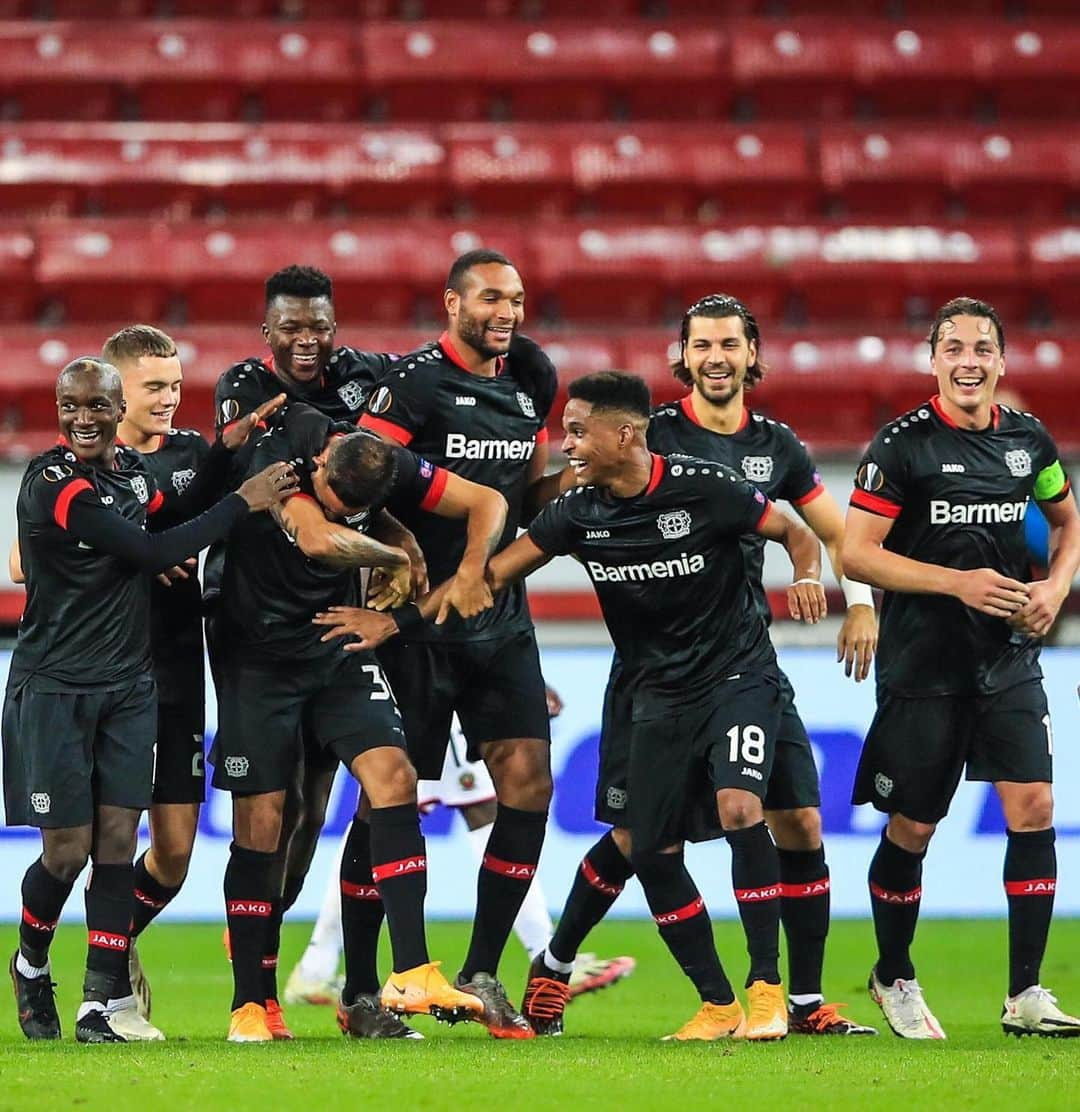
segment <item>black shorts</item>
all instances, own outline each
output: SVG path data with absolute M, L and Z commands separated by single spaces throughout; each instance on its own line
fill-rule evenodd
M 327 660 L 275 666 L 235 659 L 219 659 L 219 724 L 210 759 L 214 767 L 213 786 L 244 795 L 284 790 L 295 782 L 304 760 L 304 744 L 333 753 L 348 767 L 359 754 L 381 746 L 405 747 L 404 732 L 394 699 L 373 654 L 340 652 Z
M 599 752 L 599 768 L 594 814 L 598 821 L 622 827 L 627 823 L 628 785 L 632 705 L 632 693 L 617 658 L 613 664 L 605 694 Z M 809 739 L 794 703 L 794 692 L 786 674 L 779 673 L 781 714 L 771 773 L 764 800 L 766 810 L 781 810 L 820 806 L 820 782 Z
M 143 676 L 120 690 L 85 693 L 39 690 L 32 680 L 7 692 L 3 712 L 4 791 L 7 824 L 62 830 L 92 824 L 96 807 L 106 805 L 142 810 L 151 804 L 157 715 L 157 694 L 153 678 Z
M 177 804 L 200 803 L 205 800 L 204 721 L 203 706 L 168 704 L 161 703 L 158 708 L 157 723 L 157 741 L 154 772 L 153 804 Z
M 854 804 L 871 803 L 881 812 L 900 814 L 917 822 L 936 823 L 945 817 L 962 775 L 970 781 L 1052 782 L 1052 739 L 1047 702 L 1041 680 L 1033 680 L 1004 691 L 985 696 L 944 696 L 913 698 L 882 694 L 861 753 L 853 794 Z
M 551 741 L 545 689 L 534 632 L 530 630 L 500 638 L 480 641 L 441 644 L 391 638 L 379 650 L 379 658 L 385 668 L 402 712 L 409 751 L 420 779 L 440 779 L 453 715 L 456 711 L 466 742 L 469 761 L 482 760 L 482 746 L 489 742 L 523 737 Z
M 708 697 L 663 719 L 633 722 L 628 769 L 626 824 L 630 830 L 635 851 L 655 851 L 682 841 L 702 841 L 722 834 L 717 811 L 716 792 L 726 789 L 742 789 L 764 798 L 772 767 L 781 713 L 780 683 L 775 671 L 741 673 L 717 685 Z

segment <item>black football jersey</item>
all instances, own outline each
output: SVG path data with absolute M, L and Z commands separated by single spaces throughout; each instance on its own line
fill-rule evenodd
M 771 509 L 769 500 L 735 471 L 711 461 L 682 456 L 669 458 L 654 455 L 650 481 L 643 494 L 620 500 L 593 486 L 573 488 L 548 505 L 529 527 L 529 536 L 546 554 L 571 554 L 580 560 L 593 583 L 608 628 L 626 672 L 634 677 L 634 719 L 659 718 L 707 693 L 729 675 L 775 665 L 775 655 L 747 577 L 740 536 L 757 528 Z
M 150 669 L 149 610 L 149 578 L 146 573 L 81 541 L 67 529 L 72 500 L 83 491 L 91 491 L 112 510 L 137 526 L 144 528 L 148 512 L 158 511 L 164 501 L 140 453 L 117 446 L 113 468 L 84 465 L 63 442 L 30 461 L 22 480 L 17 501 L 18 538 L 26 585 L 26 602 L 10 667 L 11 683 L 18 683 L 32 674 L 41 690 L 54 683 L 57 690 L 91 691 L 122 687 Z
M 358 605 L 358 577 L 356 569 L 340 569 L 307 557 L 269 513 L 250 515 L 230 536 L 226 544 L 219 618 L 224 642 L 259 657 L 288 661 L 320 662 L 341 652 L 340 642 L 320 642 L 324 629 L 311 624 L 315 613 L 334 605 Z M 298 496 L 317 501 L 312 481 L 313 460 L 334 433 L 356 432 L 355 426 L 338 422 L 302 403 L 291 403 L 281 409 L 277 423 L 260 438 L 251 466 L 252 475 L 278 460 L 292 463 L 301 481 Z M 398 448 L 394 479 L 384 501 L 339 524 L 367 533 L 372 517 L 391 498 L 408 505 L 429 506 L 445 486 L 445 472 L 403 448 Z
M 538 445 L 547 442 L 545 423 L 556 393 L 556 371 L 540 348 L 525 337 L 517 336 L 497 375 L 490 378 L 473 375 L 462 362 L 445 335 L 401 359 L 370 395 L 362 425 L 409 447 L 428 460 L 469 480 L 497 489 L 508 502 L 507 522 L 497 549 L 507 546 L 516 536 L 530 463 Z M 467 622 L 454 615 L 441 627 L 427 625 L 410 638 L 448 641 L 485 640 L 531 628 L 523 585 L 517 584 L 497 594 L 494 607 Z M 467 542 L 465 522 L 417 513 L 414 508 L 391 502 L 389 510 L 414 532 L 427 559 L 430 581 L 436 585 L 455 573 Z
M 648 432 L 649 448 L 662 455 L 686 454 L 723 463 L 740 473 L 772 501 L 784 500 L 796 506 L 806 505 L 825 491 L 821 478 L 805 446 L 788 425 L 746 410 L 739 428 L 732 434 L 719 434 L 702 426 L 697 419 L 688 396 L 678 402 L 659 406 L 654 410 Z M 747 533 L 742 539 L 747 569 L 759 610 L 768 624 L 772 616 L 762 578 L 766 539 L 758 533 Z
M 174 580 L 168 588 L 155 579 L 151 584 L 151 649 L 160 702 L 164 704 L 202 706 L 205 695 L 201 593 L 197 570 L 191 569 L 187 580 Z M 158 449 L 141 455 L 162 496 L 162 508 L 149 523 L 152 531 L 181 514 L 178 505 L 183 495 L 188 492 L 211 452 L 209 444 L 198 431 L 172 428 L 168 434 L 160 437 Z
M 916 560 L 962 570 L 990 567 L 1022 582 L 1030 578 L 1023 522 L 1031 499 L 1055 501 L 1065 497 L 1070 487 L 1051 436 L 1036 417 L 1004 406 L 994 406 L 991 426 L 978 432 L 960 428 L 947 416 L 937 397 L 891 422 L 876 435 L 859 465 L 851 505 L 894 521 L 883 548 Z M 885 592 L 877 657 L 878 690 L 900 695 L 983 694 L 1002 690 L 1041 675 L 1038 660 L 1040 642 L 1012 632 L 1005 621 L 974 611 L 955 598 L 939 595 Z

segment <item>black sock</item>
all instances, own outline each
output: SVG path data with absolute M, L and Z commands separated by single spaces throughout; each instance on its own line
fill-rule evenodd
M 874 923 L 879 955 L 875 973 L 882 984 L 890 985 L 899 979 L 909 980 L 915 977 L 910 951 L 920 909 L 922 866 L 925 853 L 910 853 L 889 840 L 883 829 L 880 843 L 870 865 L 869 882 Z
M 93 865 L 85 894 L 85 901 L 88 942 L 86 973 L 84 983 L 84 999 L 107 1003 L 110 998 L 125 995 L 133 893 L 133 864 Z
M 470 980 L 478 971 L 495 975 L 506 942 L 535 873 L 546 831 L 547 813 L 521 810 L 499 803 L 478 878 L 476 910 L 469 949 L 461 972 L 464 980 Z
M 288 912 L 295 904 L 302 890 L 306 878 L 306 874 L 300 875 L 285 874 L 281 898 L 283 914 Z
M 766 825 L 763 821 L 751 827 L 728 831 L 726 836 L 732 853 L 732 882 L 746 939 L 750 963 L 746 986 L 760 980 L 772 984 L 780 984 L 779 968 L 780 869 L 777 851 Z
M 274 904 L 274 895 L 271 873 L 276 855 L 240 847 L 233 841 L 224 878 L 224 892 L 228 927 L 232 952 L 232 965 L 234 984 L 233 1011 L 247 1003 L 265 1004 L 262 961 L 266 951 L 266 935 Z
M 180 886 L 167 886 L 156 880 L 147 869 L 145 864 L 146 852 L 139 857 L 134 866 L 134 907 L 132 921 L 132 938 L 137 938 L 141 933 L 157 916 L 180 891 Z
M 373 809 L 369 815 L 372 874 L 384 907 L 391 940 L 394 972 L 402 972 L 429 961 L 424 922 L 424 902 L 427 887 L 425 843 L 419 827 L 419 814 L 414 803 Z
M 547 950 L 555 960 L 564 963 L 572 962 L 591 929 L 601 921 L 622 891 L 626 881 L 634 874 L 633 867 L 619 849 L 612 835 L 609 831 L 587 851 L 576 874 L 562 914 Z
M 22 909 L 19 949 L 25 961 L 35 968 L 43 968 L 48 964 L 50 947 L 61 912 L 74 884 L 74 878 L 70 881 L 63 881 L 47 871 L 40 856 L 26 871 L 21 885 Z
M 780 913 L 787 943 L 789 976 L 788 995 L 821 995 L 823 962 L 830 915 L 830 880 L 823 847 L 810 851 L 777 850 L 780 867 L 781 894 Z
M 282 897 L 271 901 L 271 912 L 266 923 L 264 942 L 264 951 L 261 964 L 264 999 L 268 1001 L 278 999 L 277 970 L 281 931 L 284 909 Z
M 718 1004 L 731 1004 L 735 998 L 731 985 L 723 969 L 716 951 L 711 922 L 703 900 L 685 865 L 682 853 L 652 853 L 633 854 L 632 862 L 663 940 L 679 965 L 698 991 L 702 1001 Z
M 343 942 L 346 980 L 342 996 L 346 1004 L 354 1003 L 358 993 L 377 994 L 380 988 L 377 965 L 378 939 L 385 912 L 378 888 L 373 880 L 370 841 L 370 827 L 366 820 L 354 819 L 349 830 L 341 861 L 340 874 Z
M 1057 874 L 1054 828 L 1031 832 L 1008 831 L 1004 868 L 1004 881 L 1009 911 L 1009 996 L 1016 996 L 1027 988 L 1039 983 L 1040 969 L 1046 946 L 1053 908 Z

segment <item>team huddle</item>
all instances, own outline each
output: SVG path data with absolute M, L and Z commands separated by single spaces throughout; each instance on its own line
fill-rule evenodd
M 218 696 L 212 783 L 233 796 L 233 839 L 222 884 L 234 986 L 227 1039 L 246 1043 L 291 1038 L 277 992 L 281 918 L 301 893 L 339 766 L 360 784 L 360 804 L 343 843 L 330 918 L 339 914 L 345 975 L 332 989 L 339 1027 L 353 1038 L 419 1038 L 409 1015 L 482 1023 L 498 1039 L 561 1035 L 572 997 L 630 972 L 631 959 L 594 963 L 581 947 L 634 875 L 664 942 L 702 1000 L 700 1008 L 669 1040 L 777 1040 L 789 1035 L 875 1035 L 823 996 L 830 885 L 812 748 L 771 642 L 763 569 L 766 543 L 782 545 L 793 570 L 786 600 L 792 619 L 813 624 L 826 616 L 821 543 L 847 602 L 836 657 L 853 680 L 866 680 L 876 656 L 877 704 L 852 793 L 889 816 L 868 874 L 877 950 L 868 985 L 890 1028 L 905 1039 L 944 1039 L 911 965 L 925 852 L 962 776 L 995 784 L 1008 825 L 1004 878 L 1009 910 L 1008 988 L 1001 1020 L 1006 1033 L 1075 1036 L 1080 1026 L 1038 982 L 1056 888 L 1050 721 L 1037 657 L 1080 565 L 1080 516 L 1051 436 L 1033 415 L 993 403 L 1004 362 L 1004 326 L 989 304 L 961 297 L 938 310 L 929 343 L 939 394 L 882 429 L 861 460 L 846 520 L 792 429 L 748 409 L 746 396 L 765 375 L 758 321 L 737 298 L 710 294 L 686 310 L 672 371 L 689 393 L 655 409 L 642 379 L 611 370 L 570 380 L 562 423 L 567 467 L 549 475 L 547 429 L 558 377 L 543 349 L 520 333 L 526 295 L 517 269 L 497 251 L 474 250 L 454 261 L 445 287 L 446 332 L 404 358 L 336 347 L 332 281 L 314 268 L 291 266 L 267 279 L 263 336 L 271 355 L 239 361 L 217 382 L 215 443 L 173 425 L 183 377 L 175 343 L 159 329 L 136 324 L 63 369 L 56 383 L 60 441 L 29 464 L 20 488 L 11 575 L 28 593 L 2 711 L 6 821 L 40 829 L 43 852 L 23 876 L 19 946 L 10 963 L 22 1032 L 31 1040 L 61 1037 L 48 951 L 65 902 L 88 860 L 86 974 L 75 1039 L 89 1043 L 161 1040 L 135 941 L 182 888 L 205 793 L 203 644 Z M 549 716 L 558 700 L 545 686 L 523 580 L 559 555 L 576 557 L 589 574 L 616 651 L 603 705 L 595 818 L 611 828 L 585 853 L 557 924 L 524 931 L 552 795 Z M 428 952 L 424 914 L 427 861 L 417 805 L 439 794 L 452 727 L 495 801 L 471 826 L 484 838 L 470 945 L 452 981 Z M 717 952 L 708 911 L 682 856 L 685 843 L 725 838 L 731 850 L 731 880 L 749 955 L 743 1006 Z M 499 961 L 516 922 L 532 958 L 519 1010 L 499 979 Z M 1036 578 L 1025 550 L 1023 518 L 1033 497 L 1050 524 L 1050 566 Z M 394 972 L 380 981 L 376 947 L 385 920 Z M 139 817 L 149 810 L 150 848 L 135 860 Z M 871 586 L 884 590 L 880 639 Z M 781 925 L 787 940 L 787 982 L 778 962 Z

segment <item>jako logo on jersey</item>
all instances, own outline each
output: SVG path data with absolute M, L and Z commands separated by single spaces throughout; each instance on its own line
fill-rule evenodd
M 657 519 L 657 526 L 665 540 L 675 540 L 689 535 L 692 522 L 691 514 L 684 510 L 678 510 L 660 514 Z
M 1029 453 L 1022 449 L 1016 449 L 1005 453 L 1004 460 L 1011 474 L 1016 478 L 1026 477 L 1032 473 L 1032 462 Z
M 462 395 L 455 396 L 455 406 L 468 406 L 475 407 L 477 403 L 476 396 Z
M 767 482 L 771 480 L 773 472 L 774 464 L 772 457 L 766 456 L 745 456 L 741 462 L 742 469 L 747 480 L 757 483 Z
M 945 500 L 930 500 L 930 524 L 996 524 L 1020 522 L 1025 518 L 1027 499 L 1023 501 L 1000 503 L 977 503 L 965 505 L 954 505 Z
M 630 565 L 605 565 L 597 561 L 588 561 L 586 566 L 593 582 L 640 582 L 648 580 L 688 576 L 702 571 L 706 565 L 705 557 L 699 554 L 688 555 L 683 552 L 678 559 Z
M 609 539 L 611 536 L 610 530 L 591 529 L 586 531 L 586 540 Z
M 380 414 L 388 411 L 392 404 L 392 394 L 388 387 L 382 386 L 374 391 L 368 402 L 368 411 L 373 414 Z
M 241 778 L 247 775 L 249 768 L 249 762 L 248 758 L 241 756 L 231 756 L 225 758 L 224 764 L 227 776 L 237 778 Z
M 49 814 L 51 807 L 51 800 L 49 794 L 45 793 L 32 793 L 30 796 L 30 803 L 35 813 L 42 814 Z
M 522 461 L 531 459 L 535 449 L 535 442 L 531 440 L 473 439 L 461 433 L 447 433 L 445 452 L 447 459 L 506 460 Z
M 337 388 L 337 392 L 342 401 L 353 411 L 360 409 L 364 401 L 364 390 L 360 383 L 354 380 L 343 383 Z
M 526 417 L 535 418 L 536 414 L 534 403 L 532 397 L 523 391 L 518 391 L 516 396 L 519 406 Z
M 174 471 L 171 476 L 171 481 L 178 495 L 182 495 L 188 488 L 195 477 L 195 471 L 192 469 L 185 469 Z
M 763 781 L 763 776 L 760 770 L 755 769 L 745 766 L 740 770 L 740 775 L 753 778 L 759 781 Z
M 961 474 L 965 473 L 965 467 L 963 464 L 955 463 L 941 463 L 941 473 L 946 474 Z
M 147 484 L 144 478 L 139 475 L 133 475 L 130 480 L 131 489 L 141 504 L 146 504 L 149 500 L 149 496 Z

